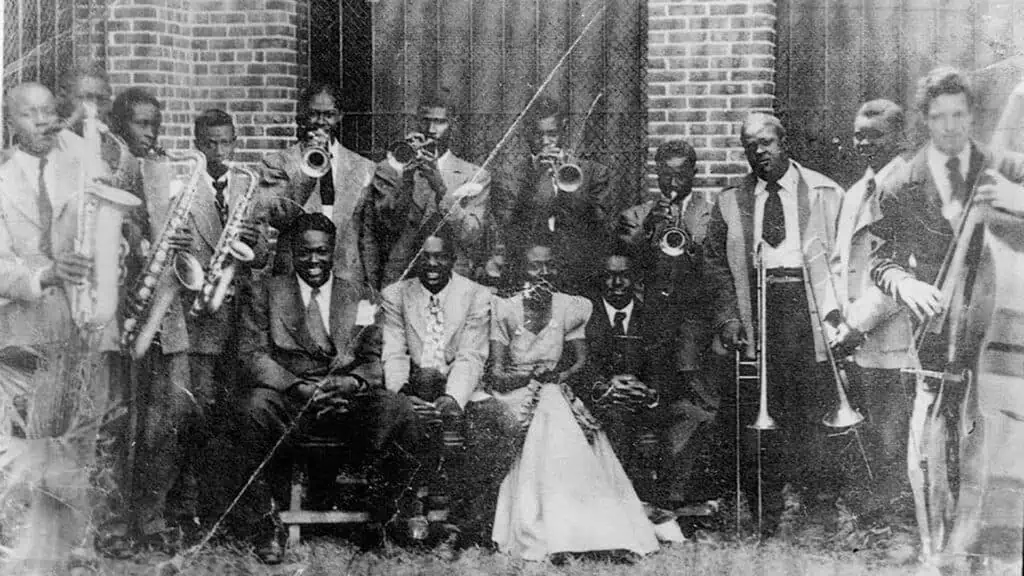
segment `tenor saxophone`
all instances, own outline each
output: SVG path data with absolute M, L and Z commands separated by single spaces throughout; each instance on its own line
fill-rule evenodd
M 133 359 L 139 359 L 147 352 L 155 337 L 163 318 L 181 287 L 197 292 L 202 286 L 203 274 L 202 266 L 192 254 L 179 251 L 170 245 L 170 238 L 187 224 L 191 206 L 196 194 L 200 176 L 206 169 L 205 156 L 198 152 L 188 151 L 176 156 L 160 151 L 166 157 L 172 160 L 193 160 L 195 164 L 186 187 L 174 201 L 169 210 L 169 215 L 156 241 L 152 245 L 150 257 L 130 292 L 122 334 L 122 346 L 128 349 Z
M 236 202 L 235 207 L 226 223 L 207 268 L 204 283 L 189 312 L 192 317 L 205 313 L 215 314 L 224 302 L 233 292 L 232 282 L 236 274 L 239 263 L 252 261 L 255 256 L 254 252 L 241 238 L 243 224 L 249 219 L 254 197 L 259 181 L 259 176 L 253 169 L 240 165 L 232 168 L 248 177 L 248 186 L 244 196 Z

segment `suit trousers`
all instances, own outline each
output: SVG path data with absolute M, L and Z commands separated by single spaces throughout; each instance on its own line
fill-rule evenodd
M 851 363 L 847 369 L 850 387 L 847 393 L 852 406 L 860 410 L 865 417 L 864 425 L 859 428 L 873 469 L 880 473 L 883 486 L 889 484 L 895 493 L 906 484 L 909 489 L 906 473 L 907 444 L 911 411 L 914 403 L 915 376 L 903 374 L 897 369 L 864 368 Z

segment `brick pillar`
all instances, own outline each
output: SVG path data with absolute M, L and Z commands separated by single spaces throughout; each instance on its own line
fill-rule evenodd
M 649 0 L 648 67 L 648 88 L 649 103 L 648 128 L 651 164 L 658 145 L 670 139 L 685 138 L 698 152 L 698 167 L 695 188 L 717 190 L 728 184 L 734 184 L 749 170 L 739 140 L 739 123 L 749 111 L 771 111 L 774 104 L 775 2 L 770 0 Z M 656 181 L 648 179 L 650 190 L 656 190 Z

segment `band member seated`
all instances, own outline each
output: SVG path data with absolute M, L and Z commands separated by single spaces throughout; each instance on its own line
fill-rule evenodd
M 505 405 L 505 420 L 519 427 L 510 431 L 515 441 L 511 468 L 500 485 L 492 537 L 501 552 L 534 561 L 568 553 L 602 552 L 628 558 L 658 550 L 654 528 L 601 427 L 570 386 L 587 364 L 586 326 L 593 310 L 590 300 L 558 291 L 561 277 L 556 242 L 551 236 L 523 236 L 511 252 L 513 269 L 523 289 L 510 297 L 495 299 L 491 323 L 491 367 L 488 382 L 489 391 Z
M 910 313 L 874 286 L 870 273 L 872 253 L 880 242 L 870 229 L 881 217 L 879 193 L 886 181 L 901 170 L 906 162 L 899 154 L 903 143 L 904 115 L 902 108 L 889 100 L 873 100 L 862 105 L 855 118 L 853 142 L 857 152 L 866 164 L 864 175 L 844 194 L 838 220 L 836 242 L 831 248 L 831 273 L 836 292 L 837 304 L 824 304 L 828 321 L 842 333 L 833 345 L 836 357 L 845 358 L 852 353 L 853 365 L 849 367 L 850 399 L 866 416 L 866 424 L 860 428 L 876 481 L 873 488 L 875 507 L 892 508 L 892 500 L 905 492 L 907 440 L 914 378 L 899 371 L 917 366 L 916 351 L 912 350 L 912 330 Z M 828 290 L 827 295 L 830 301 L 834 291 Z
M 936 68 L 919 81 L 916 105 L 926 122 L 929 142 L 881 186 L 881 219 L 871 228 L 883 241 L 873 260 L 871 275 L 876 285 L 927 326 L 918 353 L 922 367 L 933 372 L 919 378 L 912 418 L 908 461 L 922 535 L 932 532 L 923 552 L 926 558 L 954 571 L 981 560 L 997 559 L 1020 564 L 1023 510 L 1018 491 L 1024 472 L 1018 451 L 1006 447 L 1019 445 L 1024 434 L 1019 415 L 1023 412 L 1019 370 L 1004 369 L 1008 380 L 987 385 L 936 378 L 935 372 L 959 376 L 961 370 L 979 368 L 978 360 L 984 333 L 971 316 L 988 314 L 984 306 L 971 300 L 982 290 L 970 290 L 981 264 L 988 259 L 980 231 L 957 238 L 954 233 L 967 213 L 978 209 L 991 234 L 999 220 L 1010 217 L 1011 229 L 1020 230 L 1020 217 L 1024 215 L 1024 158 L 1016 153 L 984 147 L 970 136 L 976 105 L 975 93 L 964 74 L 952 68 Z M 955 240 L 967 246 L 962 274 L 951 273 L 940 285 L 940 271 Z M 1020 119 L 1020 88 L 1010 98 L 1011 123 Z M 945 417 L 945 426 L 937 429 L 933 413 Z M 942 390 L 942 406 L 933 406 Z M 947 462 L 947 454 L 960 454 Z
M 440 455 L 442 438 L 436 427 L 449 434 L 459 434 L 464 422 L 463 412 L 481 395 L 477 391 L 487 357 L 487 337 L 489 326 L 491 294 L 487 289 L 452 271 L 456 259 L 454 232 L 436 218 L 428 224 L 421 251 L 414 264 L 415 276 L 388 286 L 382 293 L 383 361 L 384 379 L 388 390 L 400 393 L 411 400 L 418 416 L 424 424 L 434 423 L 431 450 L 435 458 Z M 457 500 L 473 489 L 469 486 L 459 486 L 461 470 L 446 470 L 454 485 L 448 496 Z M 456 545 L 453 526 L 440 526 L 446 533 L 442 546 Z M 464 522 L 465 516 L 456 511 L 454 522 Z M 453 502 L 452 509 L 463 510 L 462 502 Z M 410 532 L 420 529 L 410 524 Z M 476 466 L 471 455 L 469 465 Z M 434 477 L 435 488 L 440 481 Z
M 197 408 L 193 397 L 188 353 L 189 341 L 179 284 L 158 285 L 157 291 L 167 291 L 170 299 L 163 317 L 158 320 L 153 342 L 140 357 L 128 360 L 134 403 L 128 408 L 136 414 L 137 428 L 128 432 L 130 456 L 127 483 L 127 503 L 120 513 L 124 518 L 104 528 L 104 537 L 100 544 L 106 553 L 115 555 L 128 554 L 137 546 L 155 546 L 173 550 L 181 545 L 183 536 L 195 534 L 196 478 L 190 478 L 183 466 L 190 430 Z M 137 303 L 156 252 L 162 250 L 188 253 L 192 245 L 192 234 L 187 225 L 167 232 L 167 246 L 154 246 L 177 203 L 170 198 L 172 166 L 157 144 L 162 119 L 161 104 L 153 95 L 141 88 L 130 88 L 114 99 L 110 131 L 123 140 L 140 165 L 143 206 L 131 212 L 125 226 L 129 250 L 125 260 L 125 283 L 128 302 Z M 146 310 L 136 310 L 133 304 L 125 308 L 126 319 L 132 317 L 140 326 L 149 320 Z
M 267 564 L 278 564 L 283 556 L 274 512 L 286 501 L 288 483 L 287 464 L 290 442 L 299 434 L 351 441 L 350 460 L 328 463 L 336 466 L 327 474 L 333 481 L 339 465 L 367 471 L 371 490 L 370 511 L 375 524 L 390 522 L 417 466 L 409 455 L 417 453 L 418 423 L 409 399 L 382 387 L 380 357 L 380 333 L 372 318 L 359 318 L 359 303 L 364 294 L 361 286 L 334 274 L 332 257 L 336 230 L 332 222 L 320 212 L 298 216 L 284 238 L 290 238 L 295 274 L 273 276 L 253 285 L 250 298 L 245 301 L 240 348 L 241 363 L 252 387 L 245 402 L 246 411 L 239 438 L 249 461 L 247 471 L 252 474 L 293 426 L 298 427 L 277 450 L 269 466 L 250 488 L 245 512 L 256 515 L 249 524 L 259 558 Z
M 367 193 L 367 203 L 360 240 L 364 263 L 371 286 L 379 290 L 400 280 L 419 249 L 420 230 L 424 222 L 438 216 L 451 223 L 457 243 L 454 270 L 462 276 L 470 277 L 478 265 L 484 261 L 484 237 L 489 216 L 490 175 L 488 171 L 456 156 L 452 149 L 454 124 L 450 105 L 439 96 L 421 101 L 418 110 L 419 132 L 407 136 L 407 142 L 413 146 L 404 150 L 418 155 L 411 158 L 401 158 L 392 151 L 385 161 L 378 163 L 371 186 Z
M 822 363 L 827 357 L 816 302 L 825 302 L 828 264 L 824 251 L 811 240 L 817 238 L 826 246 L 831 244 L 842 190 L 834 181 L 791 160 L 786 150 L 786 131 L 773 115 L 749 114 L 742 126 L 741 140 L 752 171 L 738 186 L 724 189 L 718 197 L 704 245 L 705 259 L 704 277 L 722 344 L 731 350 L 742 350 L 747 357 L 754 357 L 755 335 L 766 334 L 768 410 L 778 423 L 778 431 L 745 431 L 746 458 L 741 479 L 746 495 L 753 500 L 758 493 L 757 433 L 761 435 L 764 518 L 764 529 L 773 534 L 782 516 L 784 499 L 799 504 L 801 492 L 811 489 L 834 495 L 836 474 L 830 472 L 821 419 L 832 407 L 835 387 L 828 367 Z M 758 386 L 742 388 L 741 404 L 747 407 L 742 425 L 755 422 Z M 766 299 L 767 326 L 755 326 L 752 311 L 757 309 L 756 296 Z M 757 294 L 757 253 L 768 276 L 764 293 Z
M 528 140 L 531 156 L 530 161 L 521 170 L 515 191 L 517 195 L 514 221 L 527 224 L 534 230 L 556 234 L 562 244 L 565 266 L 563 282 L 565 289 L 576 290 L 583 286 L 592 246 L 603 242 L 614 224 L 615 216 L 622 207 L 632 205 L 632 201 L 624 202 L 609 188 L 609 169 L 596 162 L 578 157 L 579 151 L 570 149 L 573 144 L 567 141 L 567 122 L 565 112 L 558 102 L 543 96 L 533 105 L 528 126 Z
M 333 221 L 339 234 L 335 249 L 335 275 L 356 282 L 364 282 L 364 272 L 358 248 L 359 217 L 364 189 L 369 183 L 374 169 L 373 162 L 341 145 L 344 96 L 335 84 L 315 83 L 302 93 L 296 107 L 297 143 L 283 150 L 266 156 L 263 161 L 263 181 L 259 193 L 261 210 L 265 211 L 270 225 L 279 230 L 290 229 L 291 221 L 306 211 L 320 211 Z M 274 264 L 276 273 L 290 273 L 290 260 L 285 242 Z

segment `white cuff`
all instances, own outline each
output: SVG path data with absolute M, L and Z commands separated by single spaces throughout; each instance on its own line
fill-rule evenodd
M 42 297 L 43 292 L 43 288 L 41 284 L 41 280 L 48 267 L 41 267 L 34 271 L 29 280 L 28 286 L 29 290 L 29 299 L 33 301 L 38 300 Z

